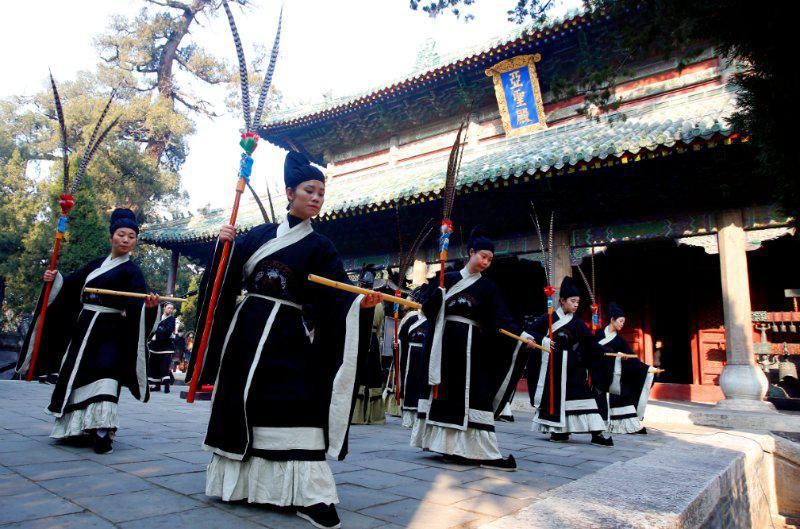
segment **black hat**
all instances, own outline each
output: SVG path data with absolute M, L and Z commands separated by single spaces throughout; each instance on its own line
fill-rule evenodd
M 300 184 L 306 181 L 313 180 L 318 180 L 325 183 L 325 177 L 321 170 L 311 165 L 309 161 L 303 154 L 296 152 L 289 152 L 286 157 L 284 167 L 284 178 L 285 186 L 294 190 Z
M 495 252 L 495 247 L 493 242 L 488 237 L 488 230 L 483 226 L 479 225 L 474 227 L 470 235 L 469 244 L 468 249 L 478 252 L 483 250 L 487 250 L 493 253 Z
M 576 282 L 569 276 L 565 276 L 562 281 L 559 291 L 559 297 L 562 299 L 567 299 L 571 297 L 580 297 L 580 291 Z
M 109 231 L 113 235 L 116 230 L 120 228 L 129 228 L 133 230 L 138 234 L 139 232 L 139 228 L 135 213 L 131 210 L 126 208 L 117 208 L 112 213 L 110 219 Z
M 358 281 L 359 285 L 363 287 L 372 289 L 375 284 L 376 276 L 378 269 L 375 264 L 365 264 L 360 271 Z
M 409 297 L 415 301 L 422 304 L 425 303 L 436 290 L 435 286 L 429 283 L 424 283 L 412 291 Z
M 625 317 L 622 308 L 612 301 L 607 308 L 607 315 L 609 319 L 616 319 L 621 317 Z

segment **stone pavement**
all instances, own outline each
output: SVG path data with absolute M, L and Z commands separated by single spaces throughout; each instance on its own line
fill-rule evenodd
M 253 505 L 229 504 L 204 496 L 205 466 L 211 456 L 200 448 L 209 412 L 209 402 L 184 403 L 175 392 L 169 394 L 155 393 L 149 404 L 138 403 L 124 390 L 120 408 L 120 427 L 112 455 L 96 455 L 91 449 L 60 445 L 48 438 L 53 419 L 44 413 L 53 386 L 13 381 L 0 382 L 0 528 L 35 529 L 168 528 L 172 529 L 237 528 L 305 528 L 312 527 L 296 516 Z M 341 502 L 338 507 L 343 527 L 357 529 L 415 527 L 436 528 L 477 527 L 516 512 L 553 493 L 560 487 L 584 479 L 613 463 L 642 457 L 669 442 L 667 435 L 656 433 L 646 436 L 615 436 L 615 448 L 589 446 L 587 434 L 568 444 L 549 444 L 542 435 L 530 431 L 530 415 L 517 413 L 517 422 L 497 425 L 501 451 L 514 453 L 520 469 L 513 473 L 447 464 L 435 455 L 409 447 L 409 431 L 401 427 L 398 419 L 390 418 L 384 426 L 352 426 L 349 457 L 343 462 L 331 461 Z

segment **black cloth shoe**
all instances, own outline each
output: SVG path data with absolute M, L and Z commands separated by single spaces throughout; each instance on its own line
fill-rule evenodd
M 638 434 L 645 435 L 648 433 L 646 427 L 642 427 L 641 429 L 635 432 L 634 433 L 634 434 Z
M 164 385 L 164 392 L 165 394 L 169 394 L 170 392 L 170 384 L 168 383 Z
M 490 469 L 500 470 L 505 471 L 512 472 L 517 469 L 517 465 L 514 457 L 511 453 L 507 458 L 503 459 L 491 460 L 485 460 L 481 462 L 480 467 Z
M 297 507 L 296 515 L 308 521 L 314 526 L 321 529 L 339 529 L 341 524 L 334 505 L 320 503 L 307 507 Z
M 449 454 L 442 454 L 442 460 L 447 463 L 461 465 L 467 465 L 478 466 L 479 462 L 457 455 Z
M 612 437 L 605 438 L 601 434 L 597 433 L 592 433 L 591 443 L 596 445 L 608 447 L 613 447 L 614 445 Z
M 568 442 L 570 437 L 570 433 L 551 433 L 550 439 L 549 439 L 551 442 L 564 443 Z
M 160 384 L 158 385 L 154 385 L 150 387 L 150 391 L 153 392 L 160 392 L 161 390 L 161 388 Z
M 94 446 L 93 446 L 95 453 L 100 454 L 109 454 L 113 452 L 112 440 L 109 433 L 106 433 L 106 435 L 102 437 L 96 434 L 94 438 Z

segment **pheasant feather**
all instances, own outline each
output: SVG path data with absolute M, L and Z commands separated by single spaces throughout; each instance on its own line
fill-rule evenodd
M 530 215 L 537 233 L 541 252 L 544 260 L 543 264 L 545 275 L 546 284 L 550 285 L 549 256 L 545 248 L 542 232 L 539 220 L 533 201 L 530 202 L 531 210 Z
M 109 132 L 116 126 L 120 119 L 119 115 L 101 132 L 94 143 L 88 146 L 78 172 L 72 186 L 70 194 L 74 195 L 81 181 L 86 168 L 94 156 L 99 146 L 105 139 Z M 102 121 L 102 116 L 101 119 L 98 123 L 98 126 Z
M 75 189 L 77 188 L 89 163 L 90 157 L 96 149 L 97 145 L 99 145 L 98 138 L 98 134 L 115 95 L 115 91 L 113 89 L 109 98 L 91 135 L 77 172 L 72 188 Z M 106 135 L 108 130 L 111 130 L 106 128 Z
M 278 25 L 268 67 L 264 79 L 260 93 L 254 117 L 252 123 L 253 128 L 257 127 L 260 123 L 266 102 L 267 97 L 271 84 L 279 51 L 283 13 L 283 6 L 279 16 Z
M 421 230 L 412 244 L 406 252 L 402 253 L 400 263 L 399 273 L 401 278 L 412 264 L 420 247 L 430 235 L 434 227 L 434 219 L 428 219 L 428 220 Z
M 443 218 L 449 219 L 452 211 L 455 195 L 457 177 L 461 162 L 464 146 L 462 143 L 462 135 L 468 121 L 464 120 L 461 124 L 458 130 L 455 141 L 450 152 L 446 173 L 445 184 L 443 192 Z
M 240 81 L 242 96 L 242 109 L 244 117 L 245 131 L 251 132 L 250 113 L 250 105 L 248 76 L 246 62 L 243 48 L 233 16 L 229 6 L 227 0 L 222 0 L 222 4 L 226 13 L 236 50 L 239 67 Z
M 554 218 L 555 213 L 552 210 L 551 212 L 549 230 L 549 240 L 548 244 L 549 258 L 549 269 L 550 277 L 553 278 L 554 276 Z
M 246 185 L 249 189 L 259 208 L 263 219 L 265 223 L 270 223 L 275 221 L 271 220 L 262 202 L 258 196 L 256 192 L 252 186 L 249 181 L 246 181 Z
M 51 72 L 50 74 L 50 78 L 54 99 L 56 113 L 59 124 L 59 126 L 62 150 L 63 168 L 63 193 L 66 194 L 68 189 L 69 175 L 69 158 L 67 140 L 67 133 L 65 121 L 62 104 L 60 98 L 55 81 Z
M 593 286 L 589 281 L 580 264 L 576 266 L 580 274 L 589 294 L 592 304 L 595 304 L 595 296 Z

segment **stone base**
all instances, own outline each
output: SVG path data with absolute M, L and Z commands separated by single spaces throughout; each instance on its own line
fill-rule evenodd
M 754 364 L 732 364 L 728 363 L 723 369 L 719 379 L 719 385 L 727 399 L 734 400 L 742 400 L 763 401 L 767 391 L 769 384 L 767 379 L 761 368 Z
M 716 409 L 748 412 L 769 413 L 778 413 L 774 405 L 768 401 L 760 400 L 741 399 L 731 398 L 727 398 L 715 404 Z

